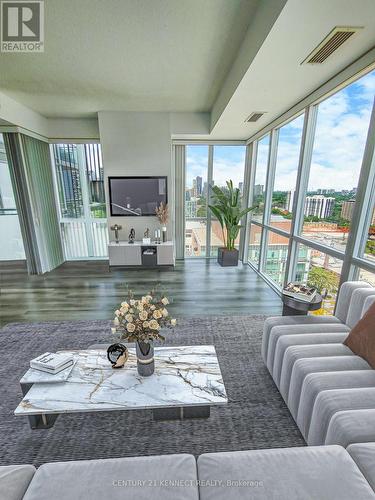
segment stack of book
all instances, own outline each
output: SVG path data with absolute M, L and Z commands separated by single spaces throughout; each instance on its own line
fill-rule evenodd
M 62 353 L 51 353 L 47 352 L 30 361 L 30 366 L 31 368 L 46 372 L 52 374 L 56 374 L 65 369 L 69 367 L 73 364 L 73 358 L 71 355 Z
M 317 292 L 315 288 L 307 286 L 306 284 L 300 283 L 288 283 L 286 287 L 284 287 L 283 292 L 284 295 L 292 297 L 292 298 L 307 302 L 311 302 L 314 298 Z

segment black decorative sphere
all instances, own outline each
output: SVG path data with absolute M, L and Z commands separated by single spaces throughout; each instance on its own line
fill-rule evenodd
M 128 358 L 128 350 L 126 346 L 122 344 L 118 343 L 109 346 L 107 350 L 107 357 L 110 362 L 114 368 L 119 368 L 123 367 L 125 363 Z M 123 363 L 118 363 L 119 359 L 120 357 L 122 362 Z

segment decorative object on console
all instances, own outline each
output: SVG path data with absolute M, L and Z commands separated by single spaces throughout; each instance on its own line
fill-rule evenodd
M 131 228 L 129 235 L 128 242 L 130 244 L 134 244 L 135 238 L 135 232 L 134 228 Z
M 242 218 L 254 208 L 252 207 L 242 209 L 242 203 L 240 190 L 233 187 L 233 181 L 231 180 L 226 182 L 227 188 L 220 188 L 217 186 L 211 186 L 213 204 L 209 206 L 212 213 L 218 220 L 222 229 L 223 240 L 225 247 L 218 248 L 218 263 L 222 266 L 238 266 L 238 251 L 235 247 L 235 243 L 238 236 L 239 231 L 243 226 L 240 225 Z
M 142 240 L 143 244 L 146 245 L 150 245 L 151 243 L 150 232 L 149 228 L 146 228 L 145 233 L 144 231 L 144 236 Z
M 120 343 L 116 343 L 109 346 L 107 350 L 107 358 L 111 363 L 113 369 L 123 368 L 125 364 L 129 357 L 129 355 L 127 347 Z
M 117 224 L 116 224 L 112 226 L 111 225 L 111 230 L 115 232 L 115 239 L 116 243 L 119 243 L 119 232 L 122 228 L 122 226 Z
M 154 371 L 154 349 L 153 344 L 154 340 L 165 340 L 165 338 L 160 332 L 161 327 L 172 328 L 176 325 L 176 320 L 171 318 L 166 307 L 169 303 L 168 298 L 163 295 L 158 295 L 153 291 L 146 295 L 136 299 L 131 291 L 129 291 L 128 300 L 121 303 L 120 308 L 115 311 L 114 325 L 112 329 L 112 333 L 119 336 L 121 340 L 136 343 L 137 365 L 138 373 L 142 376 L 146 377 L 152 375 Z
M 168 204 L 161 202 L 159 206 L 155 210 L 156 215 L 160 224 L 161 224 L 162 228 L 162 241 L 165 242 L 167 241 L 167 225 L 169 218 L 169 213 Z
M 294 298 L 302 301 L 311 302 L 315 296 L 317 292 L 316 288 L 310 287 L 305 284 L 298 282 L 293 283 L 291 281 L 283 290 L 283 294 Z

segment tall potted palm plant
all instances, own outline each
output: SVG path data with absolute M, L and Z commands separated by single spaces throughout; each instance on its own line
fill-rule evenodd
M 235 247 L 235 241 L 242 226 L 240 224 L 243 217 L 254 208 L 242 208 L 240 189 L 233 187 L 233 181 L 231 180 L 226 182 L 227 187 L 221 188 L 217 186 L 212 186 L 211 203 L 209 207 L 212 213 L 218 220 L 222 230 L 224 247 L 218 249 L 218 263 L 222 266 L 238 266 L 238 251 Z

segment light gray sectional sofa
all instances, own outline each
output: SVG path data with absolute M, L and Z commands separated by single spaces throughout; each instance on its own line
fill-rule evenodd
M 196 462 L 194 457 L 187 454 L 57 463 L 44 464 L 37 471 L 31 466 L 20 466 L 0 467 L 0 500 L 134 500 L 247 500 L 251 499 L 266 500 L 375 500 L 375 443 L 350 445 L 347 451 L 338 445 L 313 447 L 215 453 L 201 455 Z
M 0 500 L 130 500 L 290 500 L 375 500 L 375 371 L 361 358 L 353 354 L 343 343 L 350 330 L 375 300 L 375 289 L 362 282 L 347 282 L 341 288 L 335 316 L 280 317 L 267 319 L 264 327 L 262 355 L 265 362 L 309 446 L 281 449 L 210 453 L 199 456 L 197 462 L 192 455 L 182 454 L 43 464 L 37 471 L 32 465 L 0 467 Z
M 265 321 L 262 343 L 262 355 L 265 363 L 300 430 L 309 445 L 337 444 L 347 446 L 352 443 L 375 441 L 375 422 L 372 418 L 375 414 L 375 372 L 364 359 L 354 354 L 343 342 L 352 328 L 375 301 L 375 289 L 365 282 L 347 282 L 342 285 L 339 295 L 335 316 L 277 317 L 269 318 Z

